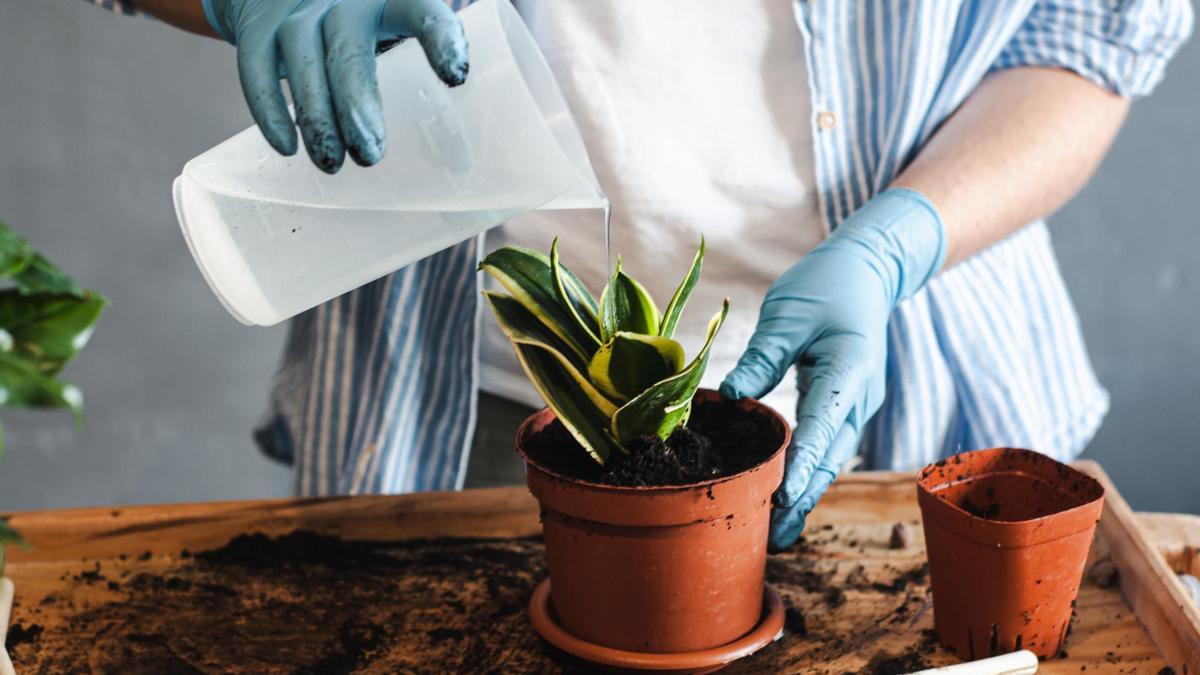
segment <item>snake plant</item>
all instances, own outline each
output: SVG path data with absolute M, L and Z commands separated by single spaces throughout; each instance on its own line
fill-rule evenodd
M 571 434 L 596 461 L 602 464 L 617 450 L 624 452 L 631 439 L 651 435 L 664 439 L 688 421 L 695 393 L 707 364 L 710 347 L 728 312 L 728 299 L 709 322 L 705 341 L 698 354 L 686 364 L 683 348 L 673 337 L 684 307 L 699 278 L 705 250 L 703 238 L 689 270 L 665 309 L 661 311 L 643 285 L 623 271 L 619 256 L 613 275 L 597 301 L 577 276 L 560 262 L 557 238 L 548 254 L 509 245 L 490 253 L 480 264 L 508 293 L 484 291 L 501 328 L 512 343 L 524 371 L 541 396 Z
M 82 397 L 77 387 L 58 379 L 58 373 L 88 342 L 96 321 L 108 301 L 97 293 L 79 288 L 69 277 L 31 247 L 25 239 L 0 221 L 0 406 L 28 408 L 66 408 L 81 420 Z M 6 543 L 28 545 L 4 520 L 0 518 L 0 574 L 3 570 L 3 548 Z M 0 450 L 4 442 L 0 436 Z

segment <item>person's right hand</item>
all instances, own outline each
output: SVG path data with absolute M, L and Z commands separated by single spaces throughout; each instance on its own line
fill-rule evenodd
M 341 168 L 347 150 L 356 163 L 368 167 L 382 159 L 386 144 L 380 96 L 375 73 L 376 43 L 412 36 L 420 42 L 434 71 L 449 87 L 464 83 L 468 69 L 467 44 L 460 21 L 443 0 L 201 0 L 207 20 L 220 36 L 237 47 L 238 68 L 243 92 L 255 121 L 271 146 L 284 155 L 293 155 L 297 149 L 296 133 L 280 85 L 280 76 L 286 76 L 295 107 L 296 120 L 310 158 L 323 171 L 334 174 Z

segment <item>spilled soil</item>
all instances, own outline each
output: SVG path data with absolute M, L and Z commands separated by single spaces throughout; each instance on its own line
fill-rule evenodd
M 534 633 L 524 612 L 530 593 L 545 574 L 541 539 L 439 539 L 401 542 L 353 541 L 300 530 L 280 538 L 248 533 L 212 550 L 168 556 L 131 553 L 120 560 L 82 561 L 78 573 L 62 575 L 61 587 L 34 606 L 21 608 L 7 642 L 19 672 L 188 673 L 250 672 L 333 673 L 370 672 L 438 673 L 455 672 L 535 673 L 592 672 L 588 666 L 546 645 Z M 732 665 L 726 672 L 895 673 L 953 661 L 919 630 L 931 621 L 926 569 L 918 553 L 862 565 L 853 554 L 866 544 L 830 528 L 815 531 L 790 552 L 770 557 L 766 576 L 788 603 L 785 636 L 754 656 Z M 887 547 L 887 525 L 880 525 L 878 549 Z
M 9 632 L 8 646 L 20 672 L 250 672 L 347 673 L 364 670 L 395 672 L 466 672 L 485 662 L 505 671 L 536 672 L 546 660 L 523 612 L 533 585 L 545 575 L 540 539 L 492 540 L 456 539 L 399 542 L 353 541 L 301 531 L 275 539 L 261 534 L 241 535 L 218 549 L 178 557 L 146 571 L 109 571 L 100 565 L 62 580 L 70 587 L 93 586 L 92 592 L 48 596 L 33 615 L 53 609 L 66 618 L 60 625 L 25 623 Z
M 616 453 L 602 466 L 596 463 L 574 439 L 562 424 L 556 421 L 530 440 L 529 454 L 533 460 L 556 473 L 595 483 L 619 486 L 655 486 L 688 484 L 733 475 L 759 464 L 778 449 L 780 441 L 771 418 L 761 414 L 749 413 L 729 402 L 697 402 L 686 426 L 678 429 L 665 441 L 654 436 L 642 436 L 628 444 L 628 454 Z

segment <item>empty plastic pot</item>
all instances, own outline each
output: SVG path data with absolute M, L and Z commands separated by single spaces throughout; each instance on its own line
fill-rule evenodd
M 1091 477 L 1039 453 L 1021 449 L 1000 448 L 962 453 L 928 466 L 918 474 L 917 485 L 933 594 L 935 627 L 941 642 L 969 660 L 1025 649 L 1045 658 L 1056 654 L 1067 638 L 1074 605 L 1095 528 L 1102 512 L 1104 488 Z

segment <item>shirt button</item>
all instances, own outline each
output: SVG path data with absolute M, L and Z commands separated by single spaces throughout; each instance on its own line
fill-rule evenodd
M 837 116 L 831 111 L 821 111 L 817 117 L 817 124 L 820 130 L 827 131 L 833 129 L 837 123 Z

